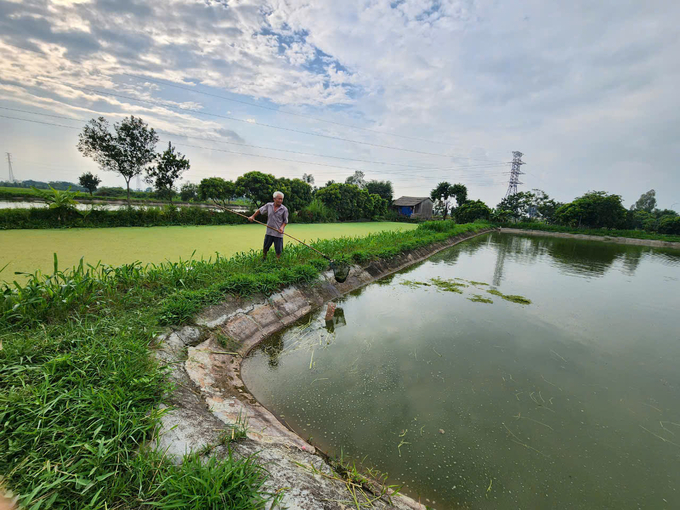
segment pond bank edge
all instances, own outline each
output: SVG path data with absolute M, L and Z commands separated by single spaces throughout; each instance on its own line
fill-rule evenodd
M 578 234 L 559 232 L 554 232 L 538 230 L 528 230 L 502 227 L 501 233 L 530 235 L 537 236 L 542 236 L 577 239 L 634 245 L 665 248 L 680 249 L 680 242 L 674 242 L 658 240 L 606 236 L 602 236 L 583 234 Z
M 241 362 L 250 351 L 267 338 L 325 303 L 425 259 L 440 251 L 477 236 L 498 230 L 492 227 L 474 232 L 462 234 L 441 242 L 384 260 L 373 261 L 365 266 L 354 265 L 347 281 L 341 284 L 335 282 L 331 271 L 322 274 L 317 281 L 301 286 L 292 286 L 268 297 L 261 295 L 243 299 L 236 297 L 206 309 L 197 317 L 196 324 L 159 336 L 155 357 L 167 367 L 176 389 L 167 398 L 168 404 L 156 442 L 157 448 L 177 459 L 189 451 L 219 451 L 221 433 L 248 420 L 247 440 L 231 444 L 232 448 L 244 455 L 257 451 L 259 457 L 270 468 L 270 488 L 275 491 L 287 486 L 282 503 L 291 509 L 330 508 L 345 508 L 339 503 L 329 505 L 329 501 L 351 501 L 350 492 L 343 483 L 312 471 L 334 473 L 325 456 L 296 434 L 250 394 L 241 379 Z M 391 498 L 385 497 L 376 501 L 376 508 L 425 509 L 423 505 L 408 497 L 399 494 Z

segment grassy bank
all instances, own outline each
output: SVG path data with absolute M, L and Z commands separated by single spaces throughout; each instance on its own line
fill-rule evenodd
M 157 506 L 165 508 L 209 508 L 218 503 L 225 508 L 262 508 L 269 495 L 260 492 L 265 473 L 252 459 L 200 462 L 193 456 L 178 468 L 143 446 L 159 423 L 159 414 L 155 409 L 167 387 L 164 372 L 149 358 L 150 345 L 163 326 L 188 323 L 203 306 L 223 300 L 231 294 L 246 295 L 256 292 L 270 294 L 287 285 L 312 281 L 328 263 L 304 247 L 291 246 L 279 262 L 262 263 L 257 253 L 146 266 L 136 263 L 118 267 L 81 265 L 71 270 L 47 275 L 36 274 L 24 285 L 0 287 L 0 424 L 0 472 L 11 489 L 22 496 L 20 502 L 30 508 L 134 508 Z M 334 257 L 358 261 L 386 258 L 460 234 L 485 228 L 485 224 L 457 225 L 450 222 L 425 223 L 408 232 L 381 232 L 364 237 L 317 241 L 314 246 Z
M 525 222 L 523 223 L 510 223 L 501 225 L 505 228 L 514 228 L 518 229 L 577 234 L 599 236 L 619 237 L 626 238 L 641 239 L 658 240 L 670 242 L 680 242 L 680 236 L 667 234 L 661 234 L 639 230 L 627 230 L 601 229 L 583 229 L 575 228 L 531 222 Z
M 100 261 L 108 265 L 115 266 L 141 261 L 145 263 L 186 260 L 195 252 L 195 258 L 209 258 L 217 253 L 228 258 L 237 253 L 261 248 L 264 234 L 264 227 L 254 224 L 241 225 L 172 227 L 89 229 L 27 230 L 0 231 L 0 268 L 9 265 L 0 274 L 0 282 L 13 280 L 15 271 L 31 273 L 40 270 L 45 273 L 53 271 L 53 253 L 57 253 L 60 266 L 64 268 L 76 265 L 82 256 L 85 263 L 95 264 Z M 386 230 L 413 230 L 417 225 L 382 222 L 303 225 L 293 224 L 287 227 L 287 233 L 305 241 L 351 236 L 361 236 Z M 297 243 L 286 237 L 285 248 Z

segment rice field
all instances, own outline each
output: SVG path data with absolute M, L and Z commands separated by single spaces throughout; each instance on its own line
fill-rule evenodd
M 195 250 L 194 258 L 208 258 L 217 252 L 224 257 L 254 249 L 261 249 L 265 228 L 259 225 L 226 225 L 219 226 L 134 227 L 122 228 L 46 230 L 18 230 L 0 231 L 0 268 L 6 267 L 0 274 L 0 281 L 10 281 L 16 278 L 15 272 L 31 273 L 40 270 L 48 273 L 53 271 L 53 254 L 57 253 L 60 269 L 76 265 L 83 256 L 85 263 L 95 264 L 100 261 L 105 264 L 118 265 L 139 261 L 155 263 L 189 258 Z M 385 230 L 412 230 L 417 226 L 413 224 L 387 222 L 368 222 L 362 223 L 312 224 L 289 225 L 285 232 L 307 242 L 321 239 L 361 236 Z M 296 242 L 286 236 L 283 245 Z

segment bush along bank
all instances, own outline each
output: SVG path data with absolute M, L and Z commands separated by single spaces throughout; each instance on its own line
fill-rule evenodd
M 565 226 L 551 225 L 539 222 L 522 222 L 518 223 L 505 223 L 501 225 L 504 228 L 510 228 L 526 230 L 535 230 L 549 232 L 566 233 L 599 236 L 603 236 L 664 241 L 669 242 L 680 242 L 680 235 L 656 233 L 639 230 L 608 229 L 606 228 L 596 229 L 574 228 Z
M 131 227 L 196 225 L 223 225 L 246 224 L 247 220 L 231 213 L 199 207 L 176 207 L 171 204 L 163 207 L 129 208 L 114 210 L 93 209 L 85 211 L 79 211 L 71 210 L 57 214 L 54 209 L 42 208 L 16 209 L 0 209 L 0 229 L 35 229 L 58 228 Z
M 56 258 L 54 275 L 34 274 L 25 284 L 2 285 L 0 309 L 0 469 L 6 485 L 20 496 L 20 504 L 30 507 L 105 508 L 109 507 L 134 508 L 149 506 L 207 508 L 219 501 L 227 508 L 262 508 L 276 496 L 261 490 L 267 473 L 251 459 L 212 461 L 205 470 L 193 455 L 178 467 L 145 446 L 159 425 L 161 411 L 157 410 L 169 385 L 164 372 L 150 357 L 151 343 L 165 325 L 178 325 L 191 322 L 194 315 L 205 306 L 222 301 L 230 295 L 270 294 L 288 285 L 310 282 L 328 267 L 326 261 L 303 246 L 288 246 L 280 262 L 261 263 L 259 252 L 242 253 L 234 257 L 144 265 L 136 263 L 118 267 L 82 265 L 60 272 Z M 385 232 L 361 238 L 344 238 L 316 242 L 314 246 L 334 258 L 360 262 L 385 259 L 465 233 L 489 228 L 488 224 L 457 225 L 452 222 L 429 222 L 410 232 Z

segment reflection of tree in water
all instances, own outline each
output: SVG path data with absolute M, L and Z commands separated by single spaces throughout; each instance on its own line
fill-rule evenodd
M 284 347 L 283 334 L 274 334 L 271 338 L 267 340 L 263 347 L 263 350 L 268 357 L 268 365 L 272 368 L 277 368 L 279 364 L 279 359 Z
M 548 252 L 553 260 L 570 272 L 592 276 L 603 276 L 611 267 L 617 259 L 625 257 L 626 252 L 630 251 L 629 262 L 629 267 L 631 271 L 635 270 L 640 260 L 634 261 L 633 249 L 638 251 L 638 259 L 641 254 L 642 249 L 592 241 L 586 241 L 567 239 L 554 239 L 552 245 L 548 248 Z
M 603 276 L 617 260 L 621 259 L 624 271 L 629 275 L 633 275 L 645 254 L 651 250 L 639 247 L 603 243 L 596 241 L 591 241 L 503 234 L 496 238 L 497 256 L 492 285 L 499 286 L 502 280 L 506 258 L 529 266 L 538 258 L 546 254 L 559 266 L 571 273 L 593 276 Z
M 431 256 L 428 260 L 432 262 L 445 262 L 449 264 L 455 264 L 462 253 L 469 254 L 473 254 L 487 245 L 489 237 L 485 236 L 481 236 L 465 241 L 450 248 L 441 251 Z
M 511 260 L 519 262 L 527 265 L 535 261 L 545 249 L 540 243 L 540 239 L 503 234 L 496 234 L 494 240 L 497 247 L 497 256 L 492 283 L 496 287 L 500 286 L 502 281 L 505 261 L 506 257 L 510 256 Z
M 623 263 L 624 273 L 630 276 L 633 276 L 640 262 L 644 257 L 649 250 L 644 250 L 637 248 L 629 247 L 623 254 Z

